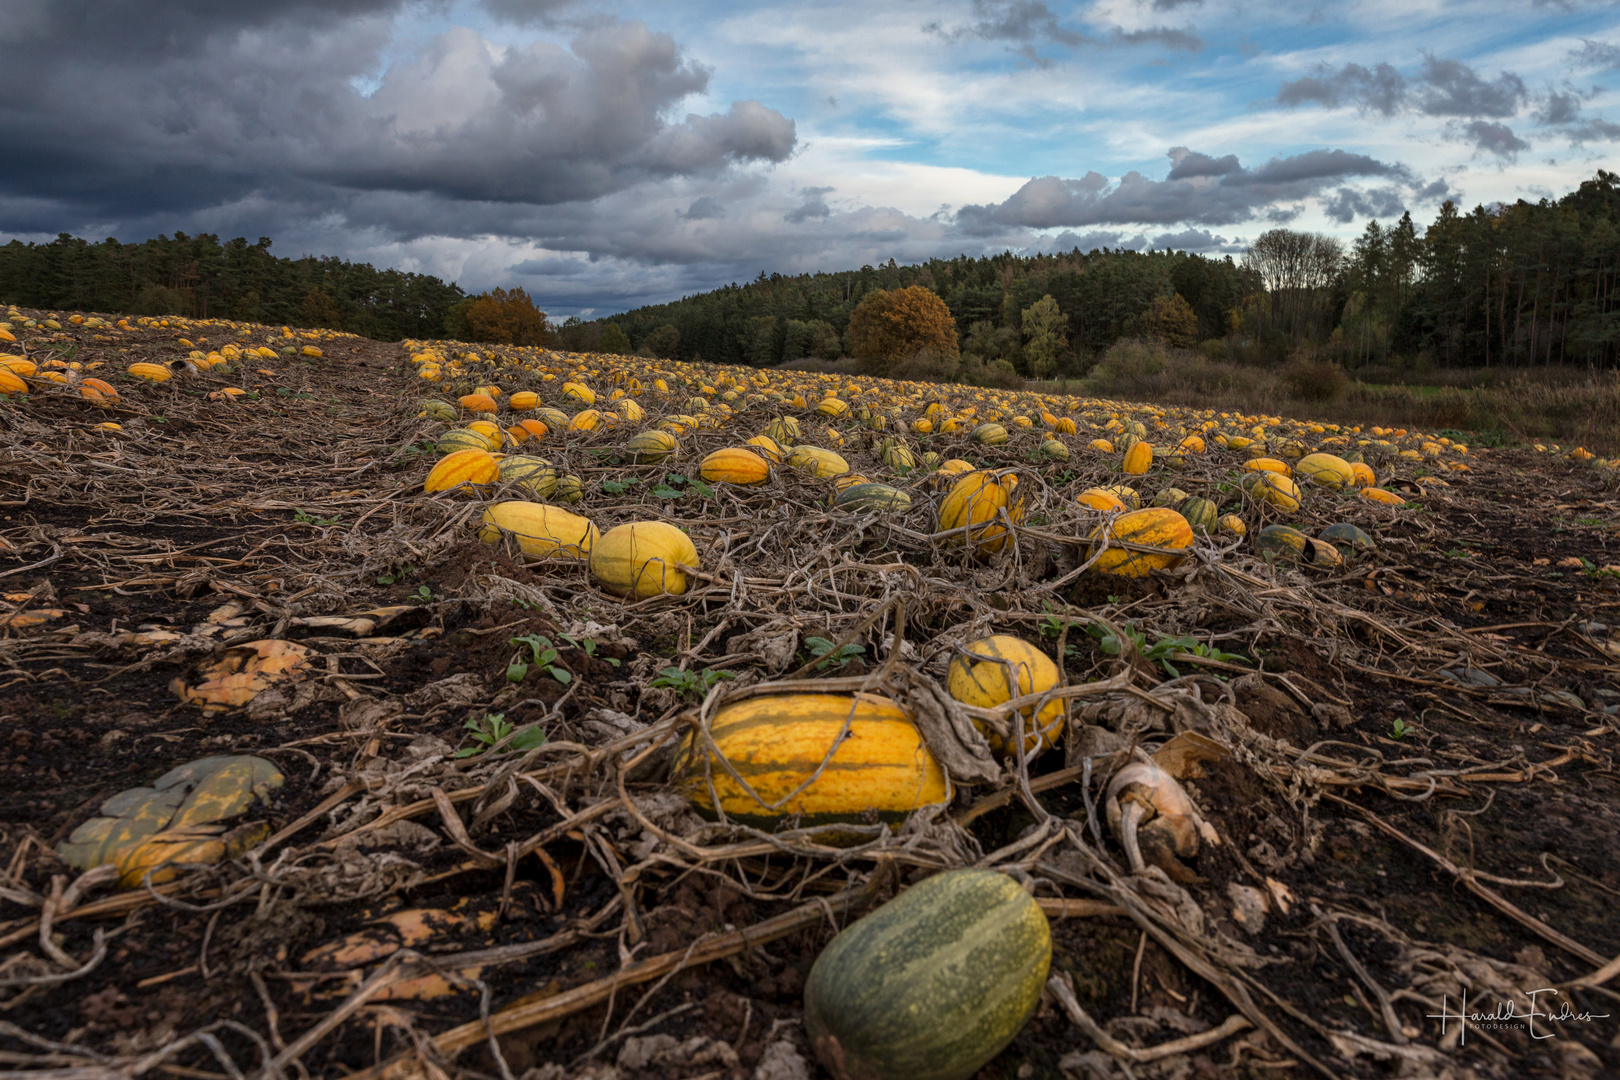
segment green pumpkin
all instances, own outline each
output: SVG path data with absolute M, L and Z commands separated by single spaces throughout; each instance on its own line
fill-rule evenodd
M 445 433 L 436 444 L 435 450 L 441 457 L 457 451 L 468 449 L 479 449 L 487 452 L 490 448 L 489 440 L 478 432 L 463 428 L 458 428 Z
M 1280 560 L 1298 562 L 1307 558 L 1307 550 L 1311 538 L 1296 528 L 1281 524 L 1272 524 L 1263 528 L 1256 538 L 1256 547 L 1268 562 Z
M 670 458 L 680 445 L 672 433 L 662 430 L 651 430 L 636 434 L 625 443 L 624 449 L 629 453 L 636 464 L 659 464 Z
M 998 445 L 1005 444 L 1009 438 L 1009 434 L 1004 426 L 998 423 L 984 423 L 974 429 L 970 436 L 971 441 L 984 445 Z
M 1368 534 L 1354 525 L 1347 523 L 1337 523 L 1328 526 L 1319 534 L 1318 539 L 1333 546 L 1347 563 L 1376 550 L 1376 544 Z
M 426 399 L 421 402 L 422 412 L 429 417 L 447 423 L 454 423 L 459 419 L 455 408 L 442 400 L 432 399 Z
M 1219 517 L 1219 509 L 1215 503 L 1210 500 L 1197 496 L 1185 498 L 1178 510 L 1198 534 L 1200 531 L 1206 535 L 1215 531 Z
M 509 455 L 499 462 L 499 477 L 501 481 L 515 483 L 527 488 L 537 497 L 543 499 L 550 498 L 556 490 L 558 483 L 556 470 L 547 459 L 522 455 Z
M 966 1080 L 999 1053 L 1020 1031 L 1038 1004 L 1051 961 L 1050 927 L 1039 906 L 1016 881 L 992 870 L 950 870 L 928 878 L 842 931 L 818 956 L 805 983 L 805 1025 L 818 1057 L 834 1078 L 852 1080 Z
M 897 439 L 891 437 L 883 439 L 880 445 L 880 459 L 884 465 L 903 475 L 908 474 L 915 468 L 915 460 L 911 450 Z
M 859 512 L 888 510 L 903 513 L 911 507 L 910 495 L 891 486 L 874 482 L 851 485 L 836 494 L 833 504 L 840 508 Z
M 768 425 L 766 433 L 775 441 L 784 447 L 790 446 L 800 435 L 800 427 L 796 419 L 792 417 L 781 417 L 774 420 Z

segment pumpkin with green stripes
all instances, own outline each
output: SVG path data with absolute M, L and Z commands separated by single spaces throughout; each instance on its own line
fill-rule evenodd
M 897 439 L 891 437 L 882 439 L 879 450 L 879 457 L 884 465 L 903 475 L 910 473 L 915 466 L 915 459 L 910 449 Z
M 1219 508 L 1210 500 L 1197 496 L 1192 496 L 1185 499 L 1179 507 L 1179 511 L 1196 533 L 1208 534 L 1215 531 L 1219 517 Z
M 1051 929 L 1037 902 L 1014 880 L 990 869 L 949 870 L 924 880 L 844 930 L 819 954 L 805 983 L 805 1025 L 818 1058 L 836 1080 L 967 1080 L 999 1053 L 1023 1028 L 1038 1004 L 1051 962 Z
M 1107 539 L 1108 547 L 1093 546 L 1091 554 L 1101 553 L 1093 567 L 1103 573 L 1132 577 L 1145 577 L 1154 569 L 1169 568 L 1179 562 L 1182 556 L 1170 553 L 1142 552 L 1111 545 L 1120 542 L 1180 551 L 1189 548 L 1194 538 L 1190 525 L 1177 511 L 1164 508 L 1148 508 L 1119 515 L 1106 524 L 1093 529 L 1089 537 L 1093 540 Z
M 838 508 L 859 512 L 882 511 L 887 510 L 902 514 L 910 508 L 912 500 L 909 494 L 891 486 L 874 482 L 866 482 L 852 485 L 841 490 L 834 497 L 833 502 Z
M 920 807 L 948 802 L 952 788 L 908 714 L 890 698 L 870 694 L 844 695 L 807 693 L 754 697 L 721 707 L 710 724 L 710 734 L 718 751 L 748 786 L 746 790 L 723 764 L 704 752 L 689 734 L 678 749 L 672 775 L 676 786 L 700 812 L 712 817 L 722 809 L 728 819 L 771 831 L 793 816 L 801 827 L 867 823 L 871 818 L 897 824 Z
M 443 434 L 438 440 L 435 447 L 437 453 L 442 457 L 461 450 L 475 449 L 487 452 L 491 448 L 488 440 L 482 433 L 464 428 L 457 428 Z
M 971 441 L 985 445 L 998 445 L 1005 444 L 1009 438 L 1009 434 L 1004 426 L 998 423 L 988 422 L 977 426 L 970 435 Z
M 651 430 L 638 433 L 628 440 L 624 447 L 636 464 L 659 464 L 671 457 L 679 448 L 679 444 L 674 434 L 663 430 Z
M 1368 534 L 1353 524 L 1341 522 L 1327 526 L 1319 534 L 1318 539 L 1333 546 L 1347 563 L 1376 551 L 1376 544 Z
M 1054 438 L 1048 438 L 1040 444 L 1038 451 L 1043 458 L 1056 461 L 1068 461 L 1070 457 L 1070 451 L 1064 443 Z
M 534 456 L 520 455 L 511 455 L 501 459 L 498 466 L 499 481 L 515 484 L 528 489 L 535 496 L 543 499 L 553 497 L 558 484 L 558 473 L 548 460 Z

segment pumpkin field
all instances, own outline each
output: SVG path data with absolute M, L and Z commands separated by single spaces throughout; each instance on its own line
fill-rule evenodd
M 0 1069 L 40 1078 L 445 1077 L 514 1080 L 701 1080 L 1620 1076 L 1620 464 L 1571 446 L 1477 447 L 1465 435 L 871 378 L 441 341 L 376 342 L 347 334 L 219 321 L 0 311 Z

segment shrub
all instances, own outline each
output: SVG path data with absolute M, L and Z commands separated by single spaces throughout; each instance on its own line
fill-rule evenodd
M 1089 381 L 1098 392 L 1125 393 L 1162 374 L 1170 364 L 1169 352 L 1162 343 L 1137 339 L 1122 339 L 1108 349 L 1093 368 Z
M 1350 381 L 1343 367 L 1333 363 L 1301 356 L 1290 361 L 1282 370 L 1281 377 L 1291 396 L 1299 400 L 1312 403 L 1332 402 L 1342 397 Z
M 946 383 L 959 381 L 966 366 L 960 354 L 944 354 L 933 348 L 923 348 L 909 355 L 889 361 L 887 377 L 902 380 Z
M 1023 390 L 1024 380 L 1009 361 L 997 359 L 986 366 L 983 381 L 980 385 L 999 389 L 1014 390 Z
M 147 282 L 136 296 L 130 308 L 131 314 L 152 316 L 169 315 L 178 315 L 183 313 L 183 300 L 179 292 L 171 288 Z
M 848 332 L 850 351 L 872 374 L 885 375 L 891 362 L 927 350 L 935 352 L 942 361 L 959 356 L 956 326 L 948 308 L 931 290 L 921 286 L 910 286 L 896 290 L 877 290 L 866 295 L 851 314 Z

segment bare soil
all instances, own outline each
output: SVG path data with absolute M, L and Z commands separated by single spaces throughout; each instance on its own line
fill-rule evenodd
M 921 482 L 903 519 L 859 518 L 827 507 L 828 486 L 782 469 L 763 490 L 656 496 L 732 435 L 698 432 L 668 465 L 630 465 L 610 432 L 559 440 L 538 450 L 582 477 L 598 527 L 655 515 L 689 527 L 709 575 L 684 596 L 627 604 L 594 588 L 583 566 L 477 542 L 478 501 L 420 492 L 440 425 L 418 414 L 422 388 L 401 345 L 333 338 L 319 360 L 295 356 L 151 385 L 120 380 L 121 404 L 101 408 L 58 386 L 1 405 L 0 625 L 0 1068 L 63 1076 L 345 1075 L 384 1068 L 460 1077 L 781 1078 L 794 1053 L 821 1074 L 800 1025 L 804 976 L 837 924 L 930 872 L 972 862 L 1024 870 L 1053 917 L 1054 961 L 1086 1011 L 1124 1044 L 1147 1047 L 1250 1015 L 1250 1030 L 1190 1052 L 1134 1065 L 1100 1050 L 1053 999 L 978 1077 L 1620 1076 L 1620 984 L 1573 986 L 1620 953 L 1620 628 L 1620 507 L 1614 486 L 1594 469 L 1522 448 L 1480 452 L 1442 487 L 1406 461 L 1378 467 L 1425 488 L 1404 511 L 1314 492 L 1302 524 L 1353 521 L 1376 538 L 1378 553 L 1332 571 L 1264 563 L 1248 544 L 1203 545 L 1184 568 L 1136 581 L 1073 573 L 1086 551 L 1047 537 L 1084 535 L 1072 492 L 1113 478 L 1101 462 L 1031 465 L 1026 446 L 935 445 L 945 455 L 1026 468 L 1044 484 L 1017 545 L 983 564 L 931 541 L 933 491 Z M 1058 652 L 1052 617 L 1072 622 L 1062 663 L 1073 684 L 1127 674 L 1135 692 L 1074 700 L 1070 746 L 1028 764 L 1029 796 L 963 785 L 948 819 L 845 849 L 700 822 L 667 792 L 668 749 L 699 701 L 649 684 L 664 666 L 734 673 L 719 692 L 788 675 L 811 659 L 806 637 L 853 638 L 861 658 L 808 678 L 880 677 L 901 632 L 906 663 L 941 680 L 950 649 L 991 632 L 1017 633 Z M 109 797 L 191 759 L 253 753 L 277 763 L 286 783 L 254 811 L 276 835 L 246 855 L 145 891 L 98 888 L 56 918 L 50 943 L 85 970 L 68 970 L 40 944 L 40 914 L 77 875 L 52 850 Z M 1151 748 L 1189 727 L 1229 747 L 1186 785 L 1221 841 L 1201 847 L 1190 882 L 1134 881 L 1105 825 L 1094 827 L 1078 766 L 1093 757 L 1092 802 L 1133 743 Z M 207 716 L 172 691 L 241 641 L 294 639 L 319 654 L 309 671 L 242 708 Z M 285 345 L 278 332 L 195 326 L 108 335 L 82 329 L 29 337 L 29 356 L 124 367 L 185 356 L 181 335 Z M 512 1016 L 662 957 L 682 957 L 806 908 L 790 932 L 618 986 L 603 999 L 466 1039 L 446 1035 L 482 1017 Z M 1088 620 L 1213 644 L 1226 661 L 1110 655 L 1084 628 Z M 546 731 L 542 749 L 452 757 L 490 713 Z M 1222 495 L 1238 456 L 1215 453 L 1145 482 Z M 546 635 L 571 678 L 508 675 L 524 635 Z M 1464 991 L 1470 1013 L 1536 1003 L 1553 1016 L 1458 1025 Z M 411 942 L 383 919 L 415 908 L 447 913 Z M 306 621 L 403 607 L 365 634 Z M 1237 917 L 1234 885 L 1266 897 L 1263 926 Z M 320 951 L 352 934 L 372 944 L 343 963 Z M 180 634 L 164 645 L 132 644 L 119 636 L 158 628 Z M 778 664 L 751 630 L 793 639 Z M 874 476 L 876 459 L 852 435 L 845 455 Z M 1061 899 L 1101 902 L 1106 911 L 1059 917 Z M 486 378 L 512 390 L 532 377 L 492 368 Z M 208 398 L 225 384 L 254 391 L 236 403 Z M 770 418 L 745 412 L 744 436 Z

